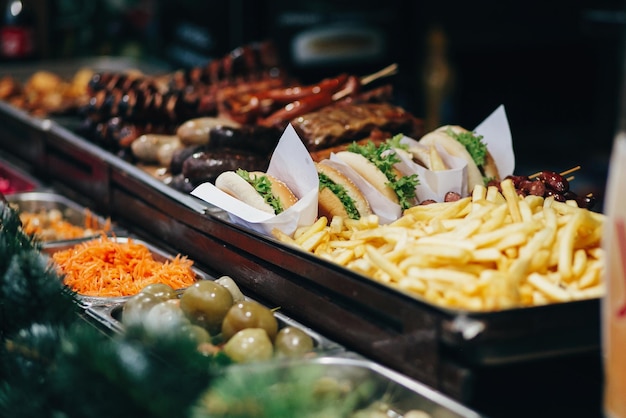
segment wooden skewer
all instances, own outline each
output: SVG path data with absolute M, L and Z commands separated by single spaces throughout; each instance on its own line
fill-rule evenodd
M 569 177 L 568 177 L 565 179 L 569 182 L 573 181 L 575 178 L 575 176 L 571 176 Z
M 378 79 L 396 74 L 397 73 L 398 65 L 394 63 L 374 73 L 364 76 L 360 78 L 360 83 L 362 87 Z M 341 99 L 348 95 L 350 92 L 349 88 L 346 88 L 335 93 L 332 97 L 333 101 L 336 101 Z
M 579 165 L 574 167 L 573 167 L 560 173 L 558 173 L 562 176 L 564 176 L 573 172 L 577 171 L 582 167 Z M 528 176 L 529 178 L 538 177 L 541 173 L 542 172 L 537 172 L 533 174 Z M 571 177 L 572 179 L 575 177 Z
M 582 167 L 579 165 L 560 173 L 560 175 L 564 176 L 573 172 L 577 171 Z
M 396 74 L 398 67 L 397 63 L 394 63 L 376 72 L 366 76 L 364 76 L 360 79 L 361 85 L 366 85 L 378 79 Z

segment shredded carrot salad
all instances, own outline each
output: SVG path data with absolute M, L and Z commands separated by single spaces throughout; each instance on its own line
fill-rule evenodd
M 35 235 L 41 240 L 45 242 L 50 241 L 82 238 L 87 236 L 96 235 L 101 232 L 108 232 L 111 228 L 111 223 L 109 218 L 102 225 L 98 218 L 89 209 L 85 209 L 84 216 L 84 225 L 76 225 L 65 219 L 61 211 L 56 209 L 53 209 L 48 211 L 30 212 L 23 211 L 19 213 L 23 231 L 30 236 Z
M 196 276 L 192 268 L 193 262 L 185 256 L 177 255 L 173 259 L 162 262 L 155 260 L 151 251 L 145 245 L 136 242 L 129 238 L 126 242 L 119 242 L 103 236 L 99 239 L 87 241 L 74 246 L 69 249 L 52 253 L 52 259 L 59 267 L 64 277 L 64 283 L 79 294 L 87 296 L 100 297 L 117 297 L 133 295 L 140 292 L 145 286 L 155 283 L 162 283 L 170 285 L 173 289 L 181 289 L 189 286 L 195 282 Z

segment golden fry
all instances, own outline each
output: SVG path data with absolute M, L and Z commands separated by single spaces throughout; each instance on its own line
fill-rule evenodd
M 600 245 L 605 216 L 569 204 L 555 201 L 553 197 L 518 196 L 510 179 L 500 184 L 502 192 L 495 187 L 475 187 L 472 196 L 455 201 L 408 208 L 401 217 L 390 224 L 380 225 L 378 217 L 374 215 L 357 220 L 335 217 L 330 222 L 322 217 L 312 225 L 298 230 L 291 238 L 275 231 L 274 236 L 282 242 L 299 247 L 368 277 L 413 294 L 434 304 L 469 310 L 494 310 L 537 305 L 600 296 L 604 289 L 602 278 L 606 256 Z
M 313 224 L 309 227 L 305 229 L 300 230 L 301 232 L 296 236 L 295 234 L 294 236 L 297 243 L 301 244 L 307 240 L 312 236 L 320 232 L 326 227 L 328 223 L 328 219 L 322 216 Z
M 511 179 L 504 179 L 501 183 L 502 194 L 506 200 L 513 222 L 522 222 L 522 217 L 520 212 L 519 203 L 519 197 Z

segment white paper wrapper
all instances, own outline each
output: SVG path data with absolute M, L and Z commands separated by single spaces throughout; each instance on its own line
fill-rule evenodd
M 467 195 L 467 164 L 465 160 L 451 155 L 441 147 L 436 147 L 443 160 L 450 169 L 437 171 L 430 170 L 414 162 L 411 157 L 402 153 L 397 154 L 402 161 L 395 166 L 405 175 L 417 174 L 420 183 L 416 188 L 416 194 L 418 202 L 430 199 L 441 202 L 449 191 L 458 193 L 462 196 Z M 483 136 L 483 140 L 495 161 L 501 178 L 513 173 L 514 165 L 514 156 L 512 144 L 512 139 L 504 108 L 502 104 L 473 131 Z M 379 218 L 381 224 L 389 223 L 398 219 L 402 213 L 400 206 L 392 202 L 379 192 L 362 177 L 339 159 L 335 154 L 331 154 L 329 160 L 361 189 L 370 203 L 373 211 Z M 418 140 L 404 136 L 400 142 L 410 146 L 420 146 Z
M 467 177 L 466 170 L 467 164 L 464 159 L 452 156 L 441 147 L 437 146 L 437 150 L 445 164 L 450 169 L 446 170 L 434 171 L 426 168 L 416 163 L 409 157 L 402 154 L 398 154 L 402 162 L 397 165 L 398 169 L 405 175 L 416 173 L 420 183 L 416 188 L 416 195 L 419 202 L 430 199 L 440 202 L 444 200 L 445 194 L 451 191 L 463 195 L 465 190 L 467 190 Z M 410 147 L 416 146 L 420 146 L 418 141 L 405 136 L 400 142 Z
M 403 164 L 398 166 L 404 174 L 417 173 L 420 181 L 416 189 L 416 193 L 419 201 L 430 199 L 437 201 L 443 201 L 445 194 L 450 191 L 458 193 L 463 196 L 467 194 L 467 188 L 466 163 L 463 159 L 455 157 L 447 153 L 439 146 L 437 149 L 450 170 L 434 171 L 425 168 L 401 156 Z M 472 131 L 477 134 L 483 136 L 483 140 L 496 163 L 501 179 L 514 172 L 515 160 L 512 142 L 512 138 L 504 106 L 501 105 Z M 405 136 L 401 141 L 409 146 L 414 145 L 416 141 Z
M 316 169 L 310 154 L 290 124 L 283 133 L 274 151 L 268 168 L 267 173 L 285 182 L 299 200 L 291 207 L 278 215 L 274 215 L 261 211 L 246 204 L 222 191 L 209 182 L 204 183 L 195 188 L 191 194 L 227 212 L 232 222 L 267 235 L 271 235 L 271 231 L 276 228 L 291 236 L 298 226 L 310 225 L 314 223 L 317 217 L 318 205 L 319 181 Z
M 475 128 L 474 132 L 483 136 L 483 140 L 496 163 L 500 177 L 503 178 L 514 173 L 515 165 L 515 157 L 512 142 L 512 136 L 505 110 L 504 105 L 500 105 L 497 109 L 480 124 Z
M 329 160 L 323 162 L 332 166 L 341 172 L 346 176 L 353 181 L 355 185 L 359 188 L 369 203 L 373 213 L 377 215 L 381 224 L 386 224 L 398 219 L 402 212 L 400 205 L 391 201 L 376 189 L 353 169 L 342 161 L 335 153 L 331 153 Z

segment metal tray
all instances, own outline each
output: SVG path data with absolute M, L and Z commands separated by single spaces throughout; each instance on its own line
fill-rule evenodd
M 89 210 L 93 219 L 97 221 L 97 225 L 102 227 L 106 225 L 107 220 L 96 212 L 62 195 L 52 191 L 30 191 L 28 192 L 16 193 L 6 196 L 7 201 L 14 207 L 20 211 L 36 213 L 41 211 L 60 210 L 64 220 L 76 226 L 84 226 L 86 221 L 86 213 Z M 94 238 L 101 235 L 97 232 L 79 238 L 62 240 L 43 240 L 42 244 L 44 248 L 52 248 L 56 246 L 65 246 L 72 245 L 78 242 Z M 114 234 L 121 233 L 123 230 L 112 223 L 109 234 Z
M 410 411 L 421 411 L 431 418 L 477 418 L 483 416 L 468 408 L 420 383 L 392 370 L 374 362 L 361 358 L 352 358 L 327 356 L 304 360 L 298 360 L 280 363 L 275 362 L 243 365 L 234 365 L 225 370 L 226 375 L 244 373 L 248 376 L 260 375 L 276 377 L 278 381 L 293 382 L 293 376 L 297 376 L 300 371 L 327 381 L 334 381 L 341 385 L 346 385 L 347 389 L 356 388 L 361 384 L 371 385 L 372 394 L 367 400 L 365 405 L 354 405 L 358 410 L 374 404 L 381 405 L 376 410 L 382 412 L 370 416 L 383 416 L 391 418 L 401 418 Z
M 149 250 L 156 261 L 163 262 L 173 259 L 176 256 L 171 252 L 169 252 L 139 238 L 132 236 L 113 236 L 108 239 L 121 243 L 125 243 L 132 239 L 133 242 L 143 245 Z M 77 297 L 81 306 L 87 308 L 93 305 L 107 306 L 122 303 L 127 300 L 130 296 L 118 297 L 101 297 L 77 294 Z M 62 242 L 55 242 L 43 247 L 42 252 L 47 255 L 50 256 L 56 252 L 70 249 L 75 246 L 88 241 L 88 240 L 78 240 Z M 194 272 L 198 280 L 202 280 L 215 279 L 213 276 L 193 266 Z M 183 289 L 174 289 L 178 291 Z
M 125 301 L 119 301 L 111 304 L 92 304 L 86 308 L 86 313 L 108 329 L 118 333 L 123 333 L 125 328 L 121 320 L 122 312 Z M 314 343 L 315 353 L 328 355 L 342 352 L 346 350 L 340 345 L 324 337 L 320 334 L 290 318 L 279 311 L 274 311 L 274 315 L 278 321 L 279 329 L 289 326 L 293 326 L 302 330 L 313 339 Z

